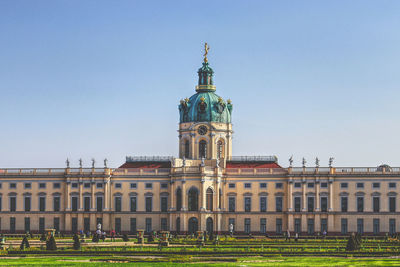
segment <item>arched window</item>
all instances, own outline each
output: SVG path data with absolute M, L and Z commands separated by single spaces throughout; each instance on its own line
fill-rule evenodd
M 185 158 L 189 158 L 189 151 L 190 145 L 189 147 L 189 142 L 187 139 L 184 144 L 184 156 Z
M 214 210 L 213 209 L 213 192 L 211 188 L 208 188 L 206 192 L 206 209 L 210 211 Z
M 179 234 L 180 232 L 180 218 L 179 216 L 176 220 L 176 233 Z
M 220 159 L 224 157 L 223 145 L 223 141 L 221 140 L 220 139 L 217 143 L 217 158 Z
M 201 140 L 199 143 L 199 157 L 202 158 L 206 158 L 207 156 L 207 142 L 205 140 Z
M 189 190 L 188 199 L 188 210 L 191 211 L 198 211 L 198 190 L 194 187 Z
M 178 188 L 176 192 L 176 209 L 177 211 L 181 211 L 182 205 L 182 192 L 180 188 Z
M 222 203 L 221 205 L 222 201 L 222 190 L 223 189 L 219 188 L 219 202 L 218 205 L 220 210 L 222 205 Z

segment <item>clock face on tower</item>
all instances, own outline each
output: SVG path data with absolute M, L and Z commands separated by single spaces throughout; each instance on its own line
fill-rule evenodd
M 206 126 L 203 125 L 198 128 L 198 133 L 201 135 L 205 135 L 207 132 L 208 131 Z

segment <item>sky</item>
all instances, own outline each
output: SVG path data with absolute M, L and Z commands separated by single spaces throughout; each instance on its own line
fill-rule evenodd
M 214 81 L 219 95 L 233 102 L 233 155 L 276 155 L 282 167 L 288 166 L 288 158 L 293 155 L 295 165 L 300 167 L 303 156 L 307 161 L 307 166 L 314 166 L 318 156 L 321 166 L 328 166 L 328 157 L 335 157 L 334 166 L 377 166 L 383 163 L 400 167 L 400 125 L 398 116 L 400 112 L 400 1 L 369 0 L 339 1 L 197 1 L 69 0 L 45 1 L 0 0 L 0 168 L 64 167 L 66 158 L 70 158 L 71 166 L 78 166 L 78 160 L 82 157 L 84 166 L 90 166 L 92 157 L 96 159 L 96 166 L 102 167 L 103 158 L 108 158 L 110 167 L 117 167 L 124 162 L 125 156 L 178 155 L 178 101 L 194 94 L 197 81 L 197 69 L 201 67 L 204 42 L 210 44 L 209 63 L 215 72 Z

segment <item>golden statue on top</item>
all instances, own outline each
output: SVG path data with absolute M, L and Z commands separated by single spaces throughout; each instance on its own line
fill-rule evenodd
M 204 61 L 206 64 L 208 62 L 207 55 L 210 47 L 209 47 L 207 43 L 206 42 L 204 48 L 205 46 Z

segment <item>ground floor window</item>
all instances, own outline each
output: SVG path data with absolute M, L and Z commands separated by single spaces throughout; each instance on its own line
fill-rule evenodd
M 395 234 L 396 232 L 396 220 L 394 219 L 389 219 L 389 233 L 391 234 Z
M 300 233 L 301 231 L 301 219 L 297 218 L 293 221 L 295 222 L 295 226 L 294 229 L 296 233 Z
M 379 234 L 380 230 L 380 220 L 378 219 L 373 219 L 373 232 L 375 235 Z
M 121 218 L 115 218 L 115 232 L 117 233 L 121 233 Z
M 24 223 L 25 227 L 24 228 L 25 232 L 30 232 L 30 219 L 29 217 L 25 217 L 25 219 Z
M 90 218 L 88 217 L 89 218 L 84 218 L 84 232 L 86 233 L 90 231 Z
M 233 230 L 231 231 L 234 232 L 235 230 L 235 218 L 229 218 L 228 223 L 229 231 Z
M 322 233 L 327 232 L 328 232 L 328 230 L 327 219 L 323 218 L 322 220 L 321 218 L 321 231 Z
M 136 222 L 136 218 L 130 218 L 130 233 L 132 234 L 136 234 L 137 228 Z
M 307 222 L 307 231 L 309 235 L 313 235 L 314 233 L 314 219 L 308 219 Z
M 245 218 L 245 223 L 244 230 L 246 234 L 250 234 L 251 230 L 251 219 L 249 218 Z
M 152 219 L 150 218 L 146 218 L 145 221 L 145 230 L 148 234 L 149 233 L 152 231 Z
M 364 220 L 362 219 L 357 219 L 357 231 L 359 234 L 363 234 L 364 230 Z
M 342 218 L 341 221 L 341 234 L 347 234 L 348 232 L 348 220 L 346 218 Z
M 161 230 L 163 231 L 167 231 L 168 230 L 167 227 L 167 218 L 161 218 Z
M 55 217 L 53 220 L 54 230 L 55 228 L 56 232 L 59 232 L 60 230 L 60 219 L 59 217 Z
M 79 232 L 78 231 L 78 225 L 77 218 L 72 218 L 71 221 L 72 232 L 75 233 Z
M 16 218 L 14 217 L 10 217 L 10 231 L 11 233 L 15 233 L 16 227 L 15 228 L 16 224 Z
M 266 218 L 261 218 L 260 221 L 260 232 L 264 234 L 266 233 L 266 226 L 267 222 Z
M 45 219 L 44 217 L 40 217 L 39 220 L 39 231 L 40 233 L 44 233 L 45 229 Z
M 278 234 L 282 234 L 282 220 L 281 218 L 277 218 L 276 221 L 276 233 Z

